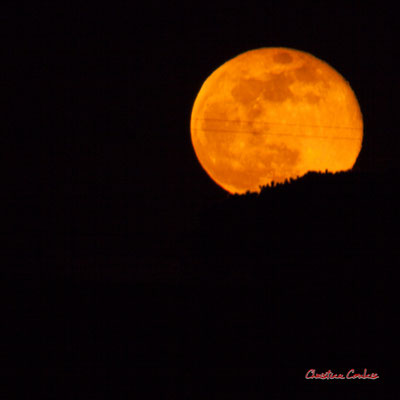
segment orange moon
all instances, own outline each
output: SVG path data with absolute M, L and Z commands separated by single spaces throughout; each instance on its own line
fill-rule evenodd
M 332 172 L 352 169 L 361 149 L 363 134 L 363 119 L 357 99 L 349 84 L 338 72 L 325 62 L 303 51 L 280 47 L 276 48 L 261 48 L 243 53 L 225 63 L 213 72 L 204 82 L 194 102 L 191 117 L 191 139 L 197 158 L 204 169 L 215 182 L 230 193 L 259 192 L 261 187 L 275 182 L 279 183 L 302 176 L 309 171 Z

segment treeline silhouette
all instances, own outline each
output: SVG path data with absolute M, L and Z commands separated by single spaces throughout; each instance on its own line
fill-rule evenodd
M 394 329 L 397 315 L 397 283 L 394 272 L 398 264 L 398 172 L 385 174 L 347 172 L 338 174 L 310 173 L 297 180 L 264 188 L 261 193 L 227 197 L 201 208 L 182 236 L 171 240 L 171 254 L 179 269 L 172 271 L 169 259 L 148 252 L 147 258 L 153 260 L 177 279 L 158 282 L 155 274 L 152 282 L 144 284 L 129 278 L 129 272 L 140 268 L 141 259 L 132 251 L 124 260 L 128 267 L 126 276 L 114 281 L 110 279 L 118 272 L 118 254 L 122 246 L 117 237 L 105 252 L 102 245 L 83 245 L 75 252 L 82 257 L 89 252 L 98 252 L 91 269 L 94 277 L 102 261 L 107 264 L 108 279 L 84 281 L 82 271 L 75 272 L 75 279 L 50 278 L 40 273 L 39 262 L 46 263 L 45 257 L 38 258 L 35 276 L 21 273 L 14 285 L 8 285 L 6 297 L 11 305 L 5 317 L 4 343 L 9 347 L 4 374 L 23 365 L 21 376 L 29 376 L 41 366 L 59 387 L 75 387 L 76 393 L 85 389 L 87 377 L 93 379 L 93 391 L 121 390 L 122 373 L 127 373 L 127 385 L 136 385 L 141 369 L 151 369 L 172 377 L 186 391 L 182 397 L 203 398 L 207 396 L 203 375 L 208 373 L 214 377 L 208 392 L 230 393 L 230 398 L 251 397 L 251 390 L 284 399 L 308 393 L 318 386 L 304 380 L 304 373 L 313 367 L 322 373 L 330 369 L 341 373 L 353 368 L 379 373 L 385 385 L 396 372 L 385 364 L 398 340 Z M 328 382 L 325 398 L 353 398 L 378 392 L 380 381 L 376 385 L 360 382 Z M 56 256 L 72 269 L 80 266 L 67 249 Z M 105 216 L 108 228 L 114 226 L 115 215 L 125 216 L 123 209 Z M 102 378 L 106 369 L 113 379 L 111 385 Z M 99 244 L 109 241 L 99 236 Z M 148 246 L 156 247 L 158 243 L 154 240 Z
M 399 181 L 399 171 L 377 174 L 349 171 L 336 173 L 323 173 L 311 172 L 298 179 L 263 187 L 260 193 L 248 193 L 244 195 L 233 195 L 202 210 L 199 214 L 188 241 L 191 251 L 199 257 L 212 263 L 213 258 L 225 260 L 223 264 L 229 268 L 229 263 L 242 259 L 256 267 L 270 263 L 277 263 L 287 260 L 295 260 L 299 263 L 316 261 L 329 262 L 345 257 L 367 258 L 372 253 L 379 254 L 382 262 L 389 261 L 396 251 L 399 219 L 397 186 Z
M 311 363 L 322 365 L 377 365 L 384 374 L 389 374 L 385 363 L 395 343 L 394 321 L 397 287 L 396 271 L 398 263 L 399 215 L 399 196 L 397 190 L 400 175 L 396 170 L 383 173 L 360 172 L 320 173 L 311 172 L 299 179 L 263 188 L 259 194 L 232 195 L 201 210 L 192 229 L 186 236 L 186 250 L 182 257 L 186 275 L 181 282 L 189 283 L 203 293 L 200 297 L 216 324 L 217 347 L 225 360 L 232 355 L 262 365 L 263 361 L 282 366 L 284 371 Z M 206 322 L 207 328 L 213 324 Z

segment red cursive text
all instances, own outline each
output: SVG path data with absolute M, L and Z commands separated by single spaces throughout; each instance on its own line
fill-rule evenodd
M 335 373 L 330 370 L 326 372 L 322 373 L 317 373 L 315 369 L 311 369 L 305 374 L 305 379 L 319 379 L 323 380 L 346 379 L 370 379 L 374 380 L 379 378 L 378 373 L 372 373 L 368 374 L 365 368 L 363 373 L 355 373 L 354 369 L 349 370 L 346 375 L 342 374 Z

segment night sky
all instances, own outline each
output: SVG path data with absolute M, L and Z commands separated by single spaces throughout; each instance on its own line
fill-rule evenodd
M 348 4 L 344 6 L 323 3 L 307 6 L 301 3 L 272 2 L 243 4 L 236 2 L 189 3 L 184 6 L 146 3 L 142 4 L 81 6 L 64 8 L 51 5 L 27 8 L 19 13 L 11 11 L 2 17 L 5 33 L 7 75 L 2 79 L 7 95 L 6 114 L 10 115 L 5 144 L 7 169 L 6 176 L 12 186 L 43 197 L 41 203 L 47 209 L 66 193 L 82 193 L 91 188 L 122 197 L 127 193 L 134 194 L 135 202 L 123 205 L 132 213 L 139 209 L 136 224 L 144 234 L 151 235 L 168 225 L 171 229 L 192 212 L 194 203 L 226 195 L 203 171 L 195 156 L 190 139 L 190 115 L 194 100 L 204 80 L 224 62 L 247 50 L 271 46 L 290 47 L 308 52 L 329 63 L 349 81 L 358 98 L 364 119 L 365 133 L 363 148 L 356 166 L 363 170 L 383 170 L 397 166 L 398 137 L 394 120 L 397 102 L 394 94 L 396 57 L 395 32 L 395 16 L 390 7 Z
M 56 285 L 65 278 L 77 282 L 101 282 L 102 288 L 108 283 L 172 282 L 166 271 L 174 271 L 175 261 L 171 261 L 171 253 L 176 254 L 181 239 L 203 209 L 230 198 L 228 194 L 211 180 L 197 161 L 190 139 L 190 118 L 192 106 L 203 81 L 221 64 L 245 51 L 262 47 L 288 47 L 308 52 L 330 64 L 348 80 L 359 101 L 364 120 L 363 146 L 354 170 L 367 173 L 383 173 L 398 169 L 397 82 L 397 16 L 385 2 L 377 6 L 348 2 L 344 4 L 321 2 L 311 5 L 300 2 L 187 2 L 183 4 L 145 1 L 140 3 L 128 2 L 69 5 L 64 7 L 50 3 L 44 5 L 32 4 L 23 9 L 6 9 L 0 17 L 4 46 L 2 85 L 4 107 L 2 151 L 3 157 L 2 236 L 6 244 L 4 270 L 13 282 L 45 282 Z M 185 383 L 186 392 L 193 398 L 193 374 Z M 170 375 L 178 382 L 181 375 L 172 371 Z M 35 321 L 35 315 L 26 311 L 28 320 Z M 143 265 L 148 265 L 152 273 L 145 273 Z M 165 334 L 175 338 L 173 328 Z M 102 342 L 111 348 L 106 335 Z M 140 303 L 140 289 L 134 297 Z M 48 322 L 50 318 L 43 312 L 42 318 Z M 85 365 L 98 365 L 85 359 Z M 61 338 L 54 346 L 65 344 Z

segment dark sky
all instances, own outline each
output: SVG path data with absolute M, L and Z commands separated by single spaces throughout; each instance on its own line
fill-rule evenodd
M 155 3 L 147 2 L 140 3 L 129 2 L 61 7 L 51 3 L 41 6 L 34 4 L 22 10 L 6 10 L 2 16 L 3 41 L 6 45 L 5 72 L 2 79 L 6 94 L 6 138 L 2 146 L 6 153 L 6 181 L 10 186 L 7 203 L 17 208 L 21 226 L 34 232 L 44 215 L 48 215 L 48 227 L 75 232 L 133 232 L 156 237 L 184 223 L 196 207 L 213 199 L 224 198 L 227 194 L 210 180 L 197 161 L 191 144 L 189 127 L 191 108 L 203 81 L 221 64 L 244 51 L 261 47 L 284 46 L 306 51 L 329 63 L 349 81 L 359 100 L 364 119 L 365 137 L 357 167 L 364 170 L 383 170 L 396 166 L 398 157 L 398 135 L 395 121 L 397 69 L 396 18 L 393 10 L 383 4 L 378 8 L 365 4 L 361 7 L 352 3 L 344 5 L 322 2 L 308 6 L 301 2 L 188 2 L 183 6 L 169 2 Z
M 398 165 L 398 14 L 383 1 L 376 8 L 369 2 L 314 2 L 311 7 L 303 1 L 186 1 L 185 7 L 174 1 L 132 1 L 118 2 L 32 2 L 24 8 L 17 5 L 0 10 L 3 73 L 0 78 L 3 101 L 1 148 L 3 155 L 0 236 L 2 251 L 1 269 L 17 280 L 9 289 L 4 342 L 9 350 L 3 375 L 12 376 L 15 366 L 29 369 L 15 375 L 25 384 L 12 387 L 33 391 L 26 378 L 34 371 L 45 378 L 42 385 L 49 392 L 57 379 L 63 382 L 56 398 L 65 393 L 83 393 L 72 381 L 85 376 L 82 371 L 99 376 L 93 385 L 101 394 L 124 390 L 120 382 L 109 384 L 105 370 L 120 376 L 125 362 L 129 388 L 140 380 L 134 367 L 180 366 L 172 386 L 185 391 L 184 398 L 208 398 L 207 379 L 193 369 L 204 362 L 205 368 L 262 365 L 270 379 L 255 377 L 250 385 L 265 385 L 265 398 L 271 395 L 271 384 L 288 395 L 275 398 L 299 398 L 294 381 L 304 384 L 304 372 L 311 367 L 323 372 L 338 365 L 340 374 L 348 368 L 368 369 L 387 378 L 396 370 L 383 367 L 382 359 L 393 353 L 395 304 L 394 273 L 396 236 L 388 232 L 397 229 L 398 208 L 389 188 L 381 202 L 378 188 L 364 191 L 377 197 L 359 208 L 350 206 L 345 183 L 339 192 L 337 227 L 324 244 L 334 246 L 359 227 L 345 216 L 359 217 L 366 225 L 365 243 L 354 234 L 364 252 L 359 255 L 330 249 L 323 254 L 329 263 L 319 265 L 318 244 L 326 239 L 316 230 L 326 219 L 308 222 L 307 210 L 319 202 L 317 193 L 313 202 L 294 203 L 289 196 L 280 207 L 264 210 L 264 219 L 255 221 L 265 234 L 270 220 L 280 227 L 283 241 L 274 230 L 263 236 L 243 228 L 228 232 L 229 208 L 220 222 L 231 260 L 238 270 L 229 271 L 240 287 L 244 275 L 257 283 L 246 290 L 205 291 L 208 279 L 221 282 L 231 266 L 222 251 L 213 263 L 195 256 L 179 263 L 180 236 L 202 208 L 221 210 L 228 195 L 207 176 L 195 157 L 190 138 L 190 116 L 193 103 L 204 80 L 223 63 L 246 50 L 278 45 L 306 51 L 329 63 L 349 81 L 358 98 L 364 118 L 365 137 L 357 168 L 363 171 L 385 171 Z M 305 204 L 309 207 L 299 212 L 296 227 L 314 229 L 316 241 L 306 245 L 305 255 L 316 258 L 309 268 L 306 256 L 306 273 L 296 267 L 298 260 L 284 245 L 308 234 L 281 225 L 272 213 L 278 208 L 287 219 Z M 279 270 L 279 257 L 266 269 L 267 261 L 257 264 L 251 249 L 236 261 L 235 244 L 228 237 L 245 238 L 251 246 L 254 236 L 261 255 L 268 258 L 272 237 L 294 268 Z M 356 398 L 364 394 L 374 396 L 383 386 L 358 384 L 351 388 L 343 384 L 348 397 L 337 396 L 339 385 L 303 386 L 308 398 Z M 174 290 L 168 285 L 181 275 L 191 282 L 200 277 L 200 290 Z M 236 221 L 238 226 L 257 210 L 243 197 L 230 203 L 231 209 L 238 210 L 243 199 L 245 214 Z M 236 394 L 236 375 L 229 379 L 236 396 L 249 398 L 249 385 Z M 205 234 L 219 251 L 219 230 L 208 236 L 212 226 Z M 145 390 L 158 387 L 172 399 L 174 393 L 150 380 Z M 165 288 L 148 290 L 147 283 L 166 283 Z M 170 243 L 175 244 L 175 254 L 168 258 Z M 218 383 L 226 390 L 222 375 L 216 374 Z M 79 283 L 69 288 L 67 276 Z M 377 265 L 366 271 L 365 260 Z M 40 285 L 47 280 L 51 284 L 43 291 Z M 39 369 L 41 359 L 45 360 L 46 370 Z M 13 298 L 18 298 L 21 308 L 14 305 Z M 254 268 L 248 268 L 247 253 Z M 321 396 L 321 386 L 329 393 Z

